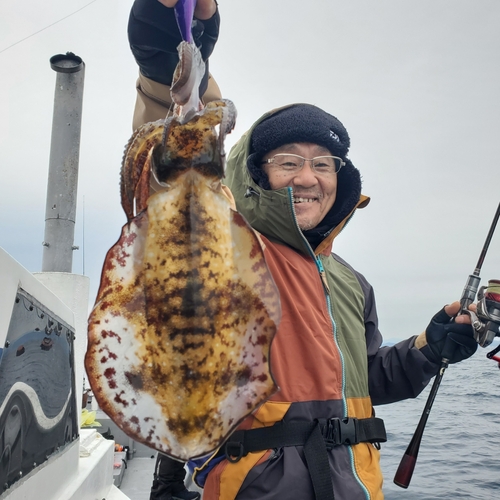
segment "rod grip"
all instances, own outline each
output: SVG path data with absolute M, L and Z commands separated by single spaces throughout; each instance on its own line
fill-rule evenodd
M 459 345 L 454 341 L 448 336 L 447 335 L 446 340 L 441 354 L 442 356 L 441 364 L 442 362 L 442 367 L 447 368 L 450 360 L 452 359 L 456 349 Z
M 394 478 L 394 482 L 396 485 L 406 489 L 409 485 L 411 480 L 416 463 L 417 457 L 411 455 L 405 454 L 402 459 L 400 463 Z

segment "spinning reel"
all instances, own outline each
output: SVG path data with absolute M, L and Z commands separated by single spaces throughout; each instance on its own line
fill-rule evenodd
M 474 338 L 481 347 L 486 347 L 490 345 L 496 336 L 500 336 L 500 280 L 490 280 L 487 287 L 481 287 L 478 293 L 478 300 L 476 313 L 469 311 L 474 329 Z
M 496 336 L 500 338 L 500 280 L 490 280 L 487 287 L 481 287 L 478 293 L 478 300 L 476 313 L 469 311 L 474 329 L 474 337 L 481 347 L 486 347 L 490 345 Z M 500 357 L 495 355 L 500 351 L 500 345 L 487 354 L 488 358 L 498 362 L 498 366 L 500 369 Z

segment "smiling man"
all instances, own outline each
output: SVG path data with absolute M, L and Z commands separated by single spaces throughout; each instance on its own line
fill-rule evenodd
M 323 248 L 330 248 L 334 237 L 342 228 L 347 218 L 358 208 L 366 206 L 369 200 L 361 194 L 361 181 L 359 172 L 347 157 L 350 142 L 347 130 L 337 118 L 315 106 L 308 104 L 294 104 L 270 112 L 263 116 L 232 150 L 229 156 L 226 180 L 235 197 L 238 210 L 244 214 L 254 227 L 265 235 L 269 233 L 269 226 L 281 227 L 279 238 L 287 240 L 293 234 L 298 240 L 297 246 L 304 252 L 320 253 Z M 262 211 L 267 213 L 261 221 L 257 215 Z M 282 212 L 287 221 L 276 220 Z M 303 247 L 304 241 L 310 244 L 310 249 Z M 243 203 L 238 197 L 243 194 Z M 243 161 L 245 168 L 240 169 Z
M 338 157 L 332 156 L 329 150 L 316 144 L 304 143 L 294 143 L 285 145 L 266 154 L 262 163 L 268 178 L 271 189 L 278 189 L 289 186 L 293 190 L 295 214 L 297 219 L 297 223 L 301 230 L 308 230 L 317 226 L 330 210 L 335 202 L 337 182 L 337 173 L 345 163 Z
M 198 464 L 195 482 L 204 487 L 203 500 L 381 500 L 383 496 L 378 443 L 386 441 L 383 421 L 374 417 L 374 406 L 417 396 L 439 369 L 442 351 L 449 332 L 456 346 L 451 362 L 455 363 L 472 355 L 476 349 L 468 316 L 458 314 L 460 307 L 457 302 L 445 307 L 434 317 L 424 333 L 413 336 L 391 347 L 382 347 L 373 289 L 363 276 L 332 251 L 334 241 L 357 210 L 366 206 L 370 200 L 361 193 L 361 175 L 348 157 L 350 141 L 346 128 L 336 117 L 311 104 L 293 104 L 264 114 L 232 149 L 229 155 L 225 181 L 233 194 L 237 209 L 260 236 L 267 263 L 280 293 L 282 318 L 271 348 L 270 367 L 279 390 L 243 422 L 220 451 Z M 135 0 L 129 27 L 130 45 L 141 70 L 135 125 L 165 117 L 170 107 L 169 86 L 177 61 L 177 44 L 181 41 L 172 9 L 177 0 Z M 199 0 L 194 37 L 205 59 L 210 55 L 218 35 L 218 14 L 215 0 Z M 210 93 L 210 80 L 199 88 L 204 101 L 220 98 L 218 91 Z M 168 467 L 168 459 L 160 457 L 159 462 Z

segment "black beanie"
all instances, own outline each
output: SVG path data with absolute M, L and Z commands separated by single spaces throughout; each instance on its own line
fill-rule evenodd
M 313 105 L 307 104 L 296 104 L 276 112 L 257 125 L 252 132 L 250 154 L 248 158 L 247 165 L 252 176 L 257 183 L 265 189 L 270 189 L 269 182 L 265 173 L 261 167 L 260 162 L 265 154 L 286 144 L 301 142 L 307 142 L 317 144 L 328 149 L 332 155 L 341 157 L 344 161 L 350 146 L 350 141 L 347 131 L 340 121 L 335 117 Z

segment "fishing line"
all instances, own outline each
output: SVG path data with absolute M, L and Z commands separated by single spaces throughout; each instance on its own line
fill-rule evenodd
M 93 3 L 94 3 L 98 0 L 92 0 L 92 1 L 70 14 L 60 19 L 30 35 L 16 42 L 9 46 L 4 49 L 0 50 L 0 54 L 4 52 L 26 40 L 34 36 L 66 19 L 70 17 L 84 9 Z

